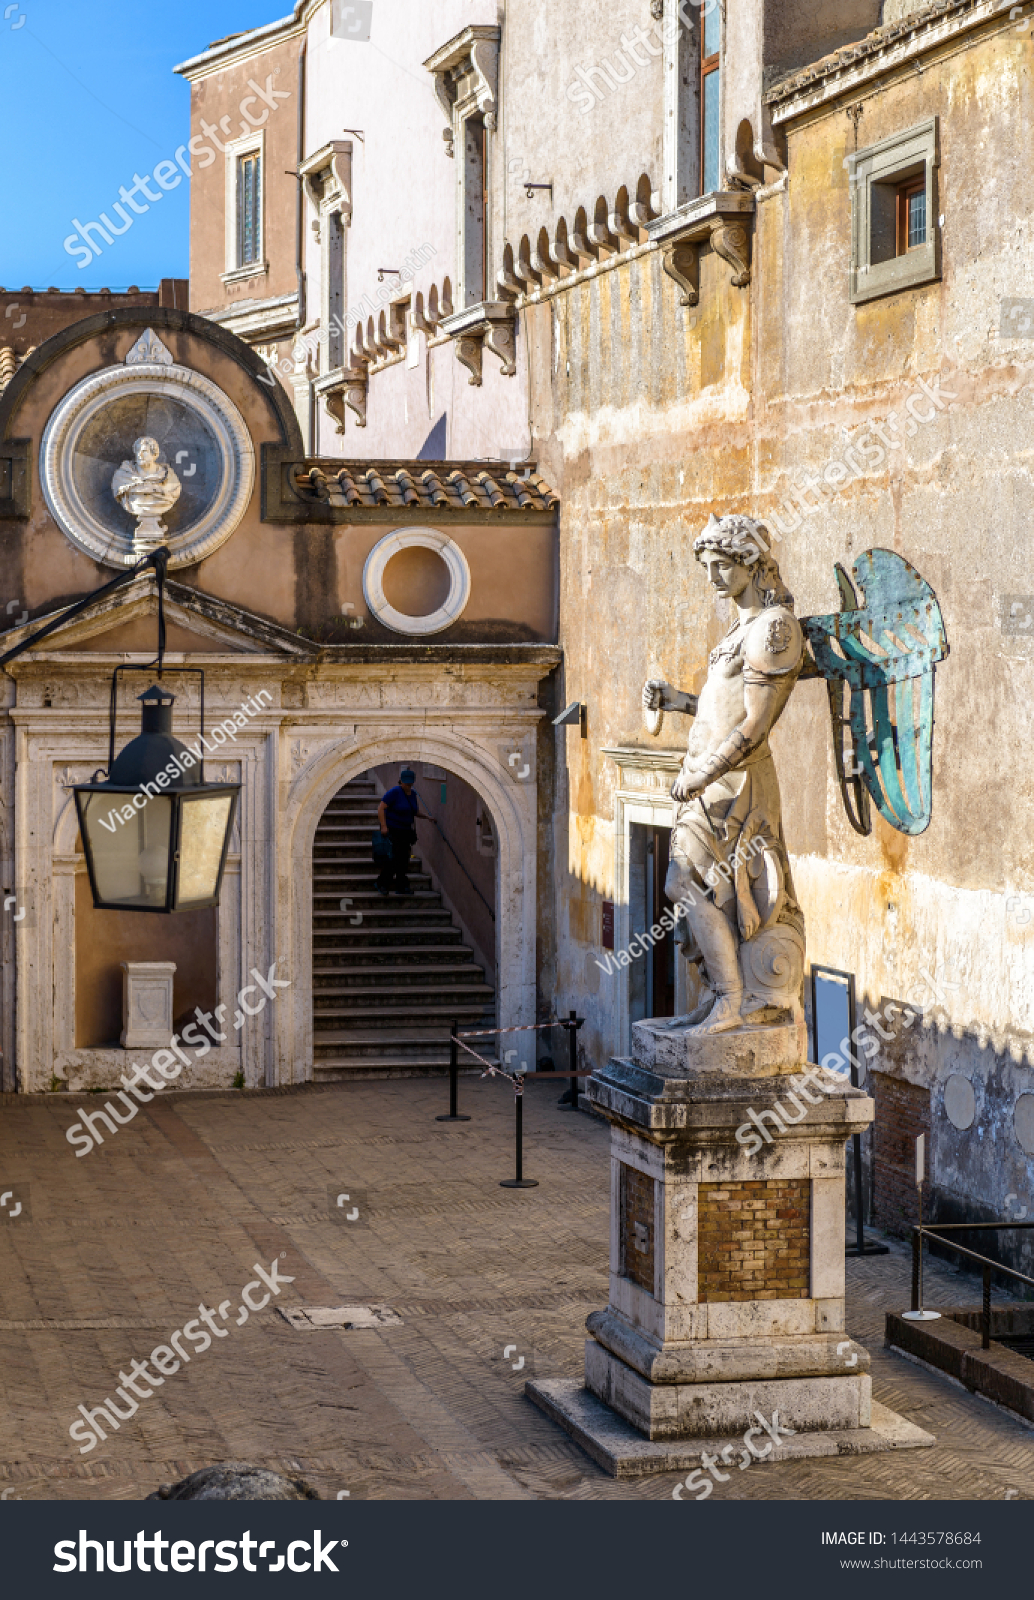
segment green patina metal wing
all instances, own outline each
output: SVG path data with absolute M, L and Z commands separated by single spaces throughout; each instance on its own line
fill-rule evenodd
M 835 566 L 841 601 L 840 613 L 802 619 L 802 627 L 829 695 L 837 773 L 849 820 L 858 833 L 871 833 L 870 796 L 883 818 L 896 830 L 913 836 L 926 830 L 931 818 L 932 751 L 935 665 L 949 654 L 940 607 L 932 589 L 911 564 L 893 551 L 877 548 L 860 555 L 852 570 L 863 604 L 842 565 Z M 844 716 L 844 690 L 849 692 L 849 710 Z

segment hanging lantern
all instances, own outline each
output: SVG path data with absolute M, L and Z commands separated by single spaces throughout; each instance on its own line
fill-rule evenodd
M 197 910 L 217 905 L 240 787 L 239 783 L 205 783 L 201 758 L 172 735 L 173 696 L 155 685 L 138 697 L 142 705 L 142 730 L 109 765 L 107 779 L 75 786 L 74 793 L 94 906 L 101 909 L 166 913 Z M 112 699 L 112 750 L 114 743 L 114 691 Z

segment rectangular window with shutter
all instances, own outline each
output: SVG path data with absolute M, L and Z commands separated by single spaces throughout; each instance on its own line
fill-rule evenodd
M 850 298 L 854 304 L 937 281 L 941 273 L 937 180 L 939 161 L 937 121 L 935 117 L 848 156 L 847 163 L 852 215 Z
M 701 126 L 701 194 L 719 191 L 720 184 L 720 8 L 715 4 L 701 13 L 701 75 L 700 98 Z
M 237 267 L 243 267 L 258 262 L 261 258 L 262 249 L 261 228 L 261 156 L 255 152 L 239 158 L 237 168 L 237 206 L 238 238 Z

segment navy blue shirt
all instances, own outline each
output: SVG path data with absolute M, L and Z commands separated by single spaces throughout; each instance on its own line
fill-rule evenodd
M 412 790 L 408 797 L 400 785 L 396 785 L 385 793 L 383 799 L 388 829 L 403 830 L 412 828 L 414 819 L 420 807 L 419 800 L 416 791 Z

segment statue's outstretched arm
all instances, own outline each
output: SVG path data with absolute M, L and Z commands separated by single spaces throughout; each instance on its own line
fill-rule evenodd
M 644 686 L 642 698 L 644 710 L 651 712 L 664 711 L 681 713 L 696 716 L 698 697 L 674 687 L 662 679 L 650 679 Z

